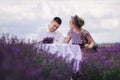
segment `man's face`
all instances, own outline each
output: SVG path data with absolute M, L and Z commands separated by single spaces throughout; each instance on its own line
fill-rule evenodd
M 50 32 L 54 32 L 55 31 L 59 28 L 60 24 L 59 24 L 55 21 L 54 20 L 52 21 L 51 22 L 48 27 L 50 31 Z

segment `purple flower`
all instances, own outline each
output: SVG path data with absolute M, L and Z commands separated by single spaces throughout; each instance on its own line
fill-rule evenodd
M 107 60 L 103 63 L 107 66 L 105 67 L 111 67 L 113 65 L 113 61 L 111 60 Z
M 54 37 L 47 37 L 43 39 L 42 42 L 42 43 L 46 44 L 44 43 L 53 43 L 54 41 Z
M 2 75 L 2 80 L 69 80 L 71 76 L 72 70 L 70 63 L 67 62 L 63 57 L 59 57 L 55 54 L 51 54 L 47 48 L 47 50 L 43 48 L 40 46 L 41 48 L 34 47 L 36 46 L 34 45 L 38 43 L 31 42 L 33 43 L 27 43 L 23 41 L 22 41 L 16 37 L 11 37 L 11 38 L 4 35 L 4 36 L 0 38 L 0 80 Z M 53 43 L 53 37 L 49 37 L 51 38 L 45 38 L 43 41 L 43 43 Z
M 82 78 L 85 78 L 85 80 L 89 79 L 96 80 L 100 80 L 104 79 L 107 80 L 111 80 L 120 79 L 119 75 L 120 69 L 120 43 L 115 43 L 114 45 L 114 42 L 111 46 L 109 43 L 106 47 L 106 45 L 101 45 L 98 47 L 98 51 L 94 53 L 90 51 L 86 51 L 89 56 L 86 56 L 82 62 L 81 60 L 81 69 L 80 73 L 82 73 Z M 92 77 L 95 76 L 97 77 Z M 109 71 L 109 75 L 108 73 Z M 110 78 L 112 79 L 109 79 Z

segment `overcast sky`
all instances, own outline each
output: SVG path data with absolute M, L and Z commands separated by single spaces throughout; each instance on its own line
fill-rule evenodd
M 89 31 L 94 39 L 97 43 L 107 43 L 120 42 L 120 0 L 18 0 L 0 0 L 0 35 L 4 34 L 2 33 L 7 33 L 17 35 L 18 37 L 27 39 L 28 38 L 33 38 L 34 40 L 34 36 L 39 29 L 42 28 L 47 27 L 49 23 L 52 19 L 53 17 L 58 16 L 62 18 L 62 22 L 63 22 L 59 30 L 62 31 L 62 32 L 65 37 L 69 29 L 69 23 L 70 17 L 76 15 L 76 14 L 81 17 L 85 20 L 85 25 L 82 27 Z

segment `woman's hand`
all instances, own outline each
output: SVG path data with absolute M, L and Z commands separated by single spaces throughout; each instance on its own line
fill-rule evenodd
M 85 44 L 85 46 L 84 47 L 88 49 L 93 49 L 91 48 L 94 47 L 89 44 Z

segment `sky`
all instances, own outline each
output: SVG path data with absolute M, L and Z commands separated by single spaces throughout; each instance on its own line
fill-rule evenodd
M 24 38 L 26 39 L 30 38 L 31 39 L 35 39 L 36 32 L 40 30 L 41 28 L 48 27 L 48 25 L 53 18 L 53 17 L 57 16 L 61 17 L 62 21 L 62 24 L 58 30 L 62 32 L 64 36 L 66 36 L 69 29 L 70 29 L 69 25 L 69 21 L 71 17 L 72 16 L 77 15 L 81 17 L 85 20 L 85 25 L 82 27 L 87 30 L 88 30 L 95 41 L 97 43 L 111 43 L 120 42 L 120 0 L 18 0 L 0 0 L 0 37 L 3 34 L 9 33 L 10 34 L 15 35 L 20 38 Z

